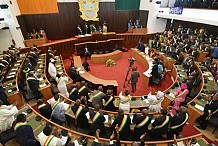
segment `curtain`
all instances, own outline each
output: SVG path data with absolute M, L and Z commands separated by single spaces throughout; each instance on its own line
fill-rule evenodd
M 140 5 L 140 1 L 142 0 L 115 0 L 115 9 L 118 10 L 139 10 Z

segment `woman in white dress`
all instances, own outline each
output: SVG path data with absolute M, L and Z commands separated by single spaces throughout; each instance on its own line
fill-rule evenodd
M 158 91 L 156 95 L 151 95 L 149 92 L 148 98 L 147 98 L 149 102 L 150 106 L 149 105 L 149 110 L 153 112 L 158 112 L 162 109 L 161 104 L 164 99 L 164 93 L 160 91 Z
M 66 77 L 63 73 L 62 75 L 58 74 L 56 78 L 57 83 L 57 87 L 60 93 L 66 97 L 69 98 L 69 94 L 67 90 L 66 82 L 68 81 L 68 77 Z
M 130 101 L 132 97 L 131 96 L 129 91 L 127 90 L 126 89 L 123 96 L 122 94 L 122 90 L 119 95 L 120 100 L 119 109 L 121 109 L 125 112 L 123 113 L 129 113 L 130 111 Z

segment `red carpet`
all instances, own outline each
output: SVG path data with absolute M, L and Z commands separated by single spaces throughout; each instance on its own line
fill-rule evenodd
M 116 61 L 116 65 L 112 67 L 106 67 L 105 64 L 93 64 L 89 58 L 88 61 L 90 65 L 91 70 L 90 73 L 95 76 L 99 78 L 111 80 L 117 80 L 118 84 L 118 88 L 117 93 L 119 93 L 123 88 L 124 83 L 125 79 L 128 69 L 129 63 L 128 58 L 131 58 L 131 54 L 128 52 L 124 52 L 123 51 L 122 56 L 119 60 Z M 137 90 L 135 93 L 131 93 L 131 95 L 139 96 L 147 94 L 150 92 L 150 87 L 144 84 L 142 80 L 143 72 L 145 72 L 147 69 L 141 63 L 136 60 L 134 64 L 134 66 L 137 66 L 140 73 L 140 76 L 139 81 L 137 84 Z M 163 91 L 167 89 L 172 83 L 171 77 L 168 73 L 166 77 L 162 84 L 158 89 L 159 90 Z M 70 59 L 65 59 L 64 62 L 65 68 L 68 69 L 70 65 Z M 131 91 L 131 84 L 129 84 L 125 87 L 130 91 Z M 151 86 L 157 91 L 157 86 L 155 85 Z M 131 74 L 131 70 L 128 77 L 128 80 Z

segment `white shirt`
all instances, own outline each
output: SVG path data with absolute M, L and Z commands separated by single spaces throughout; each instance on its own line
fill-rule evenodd
M 48 71 L 49 75 L 53 78 L 55 79 L 57 74 L 57 72 L 56 68 L 54 64 L 50 62 L 49 64 Z
M 63 146 L 62 141 L 60 138 L 54 137 L 51 141 L 49 145 L 50 146 Z M 44 146 L 44 144 L 48 136 L 46 136 L 43 132 L 43 130 L 38 136 L 39 141 L 41 146 Z
M 13 121 L 15 120 L 14 117 L 15 114 L 19 112 L 18 111 L 17 107 L 12 105 L 8 106 L 6 105 L 2 105 L 0 108 L 0 131 L 2 131 L 2 132 L 6 130 L 11 128 L 12 126 Z

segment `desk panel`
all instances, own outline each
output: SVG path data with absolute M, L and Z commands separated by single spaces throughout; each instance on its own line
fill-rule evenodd
M 91 62 L 94 63 L 100 63 L 98 64 L 103 63 L 107 63 L 105 62 L 109 59 L 115 60 L 115 61 L 119 59 L 120 59 L 121 55 L 122 55 L 122 51 L 117 50 L 111 53 L 103 54 L 95 54 L 91 55 Z

